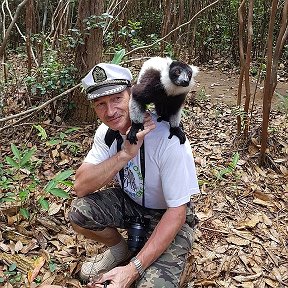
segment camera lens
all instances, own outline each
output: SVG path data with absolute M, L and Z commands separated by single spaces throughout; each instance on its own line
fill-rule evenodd
M 128 230 L 128 242 L 127 240 L 128 247 L 130 251 L 135 252 L 139 251 L 144 245 L 147 239 L 147 228 L 149 227 L 150 221 L 150 220 L 143 217 L 127 217 L 126 222 Z
M 140 250 L 144 245 L 146 241 L 146 233 L 145 229 L 142 225 L 138 223 L 133 223 L 135 224 L 131 224 L 128 230 L 128 239 L 127 243 L 130 250 L 134 252 Z

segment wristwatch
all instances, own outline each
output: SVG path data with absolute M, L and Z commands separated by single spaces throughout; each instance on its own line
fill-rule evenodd
M 144 271 L 141 263 L 139 259 L 136 256 L 132 258 L 130 262 L 131 262 L 135 265 L 136 269 L 140 276 L 141 279 L 144 274 Z

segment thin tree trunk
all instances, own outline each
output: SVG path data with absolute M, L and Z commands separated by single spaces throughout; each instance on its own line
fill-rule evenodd
M 78 75 L 80 79 L 85 76 L 94 65 L 101 62 L 102 56 L 102 49 L 103 45 L 102 41 L 103 37 L 103 33 L 102 29 L 98 28 L 91 29 L 88 31 L 83 20 L 93 15 L 101 15 L 104 11 L 104 0 L 92 1 L 94 0 L 80 0 L 78 8 L 78 17 L 77 28 L 81 31 L 84 43 L 77 46 L 75 64 L 78 70 Z M 71 99 L 75 104 L 75 111 L 71 118 L 77 121 L 86 122 L 90 123 L 96 121 L 96 116 L 90 105 L 90 103 L 87 99 L 83 92 L 77 91 L 72 95 Z
M 253 12 L 254 0 L 250 0 L 249 5 L 248 22 L 247 27 L 248 37 L 246 53 L 245 73 L 245 84 L 246 96 L 244 108 L 245 116 L 244 137 L 244 139 L 247 139 L 248 135 L 249 127 L 250 123 L 248 114 L 249 110 L 250 101 L 251 95 L 250 84 L 250 80 L 249 73 L 250 75 L 251 54 L 252 48 L 253 28 L 252 24 L 253 18 Z
M 273 33 L 275 20 L 277 9 L 278 0 L 273 0 L 272 3 L 269 26 L 267 42 L 268 43 L 267 48 L 267 58 L 266 75 L 264 83 L 263 107 L 262 131 L 261 136 L 261 141 L 260 156 L 259 163 L 262 167 L 265 163 L 265 159 L 268 137 L 268 132 L 269 118 L 271 107 L 272 93 L 273 95 L 272 86 L 272 77 L 271 73 L 272 73 L 273 49 Z
M 240 72 L 238 88 L 237 105 L 239 108 L 241 105 L 242 93 L 242 89 L 244 77 L 245 65 L 244 46 L 243 42 L 244 36 L 244 22 L 243 17 L 245 9 L 245 4 L 246 0 L 243 0 L 240 5 L 238 10 L 239 32 L 239 39 L 240 67 Z M 241 117 L 239 114 L 237 117 L 237 132 L 239 136 L 241 132 Z
M 9 26 L 6 32 L 5 31 L 5 36 L 3 40 L 2 45 L 0 47 L 0 59 L 2 59 L 9 37 L 13 27 L 16 22 L 21 10 L 25 4 L 29 1 L 27 0 L 23 0 L 17 7 L 17 8 L 12 21 Z

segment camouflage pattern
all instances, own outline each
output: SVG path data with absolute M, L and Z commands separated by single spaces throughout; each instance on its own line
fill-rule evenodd
M 165 212 L 163 209 L 150 209 L 142 207 L 129 198 L 120 188 L 110 188 L 73 200 L 71 210 L 69 214 L 70 220 L 81 227 L 91 230 L 102 230 L 107 226 L 125 229 L 124 216 L 144 216 L 150 219 L 150 228 L 147 234 L 151 234 Z M 160 288 L 179 287 L 181 275 L 184 269 L 187 254 L 191 248 L 194 240 L 194 233 L 193 229 L 197 222 L 193 207 L 190 203 L 187 207 L 186 222 L 176 236 L 168 248 L 150 267 L 146 269 L 142 278 L 136 282 L 134 287 L 143 287 L 141 288 L 155 287 Z

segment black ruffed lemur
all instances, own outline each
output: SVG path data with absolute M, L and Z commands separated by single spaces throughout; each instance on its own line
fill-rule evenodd
M 126 135 L 131 144 L 136 144 L 137 140 L 136 133 L 143 128 L 144 117 L 146 109 L 146 105 L 154 103 L 156 112 L 159 117 L 158 121 L 164 120 L 169 122 L 170 126 L 170 134 L 168 138 L 171 139 L 173 135 L 177 136 L 179 139 L 181 144 L 185 143 L 186 138 L 184 133 L 180 127 L 181 111 L 187 94 L 195 84 L 194 77 L 198 72 L 198 67 L 179 61 L 175 61 L 170 58 L 152 57 L 152 58 L 144 62 L 139 74 L 137 82 L 132 88 L 132 94 L 129 105 L 130 112 L 130 116 L 132 123 L 129 133 Z

